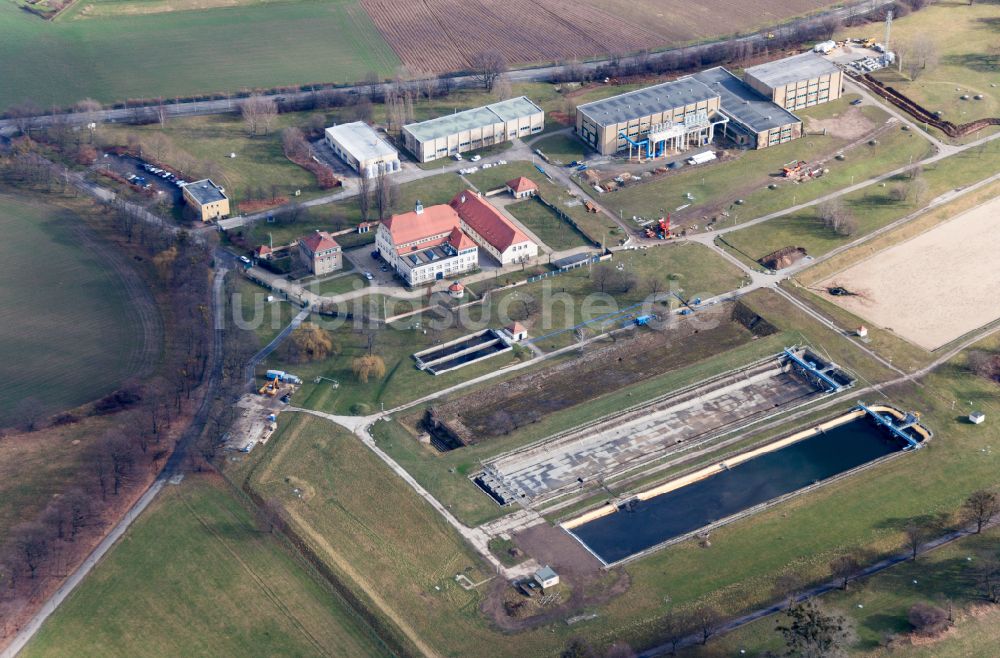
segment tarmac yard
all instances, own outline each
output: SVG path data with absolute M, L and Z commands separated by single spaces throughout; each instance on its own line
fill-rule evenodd
M 592 425 L 496 458 L 486 464 L 484 481 L 499 499 L 515 500 L 526 505 L 536 504 L 554 496 L 589 485 L 710 438 L 778 409 L 803 402 L 823 393 L 776 358 L 738 370 Z

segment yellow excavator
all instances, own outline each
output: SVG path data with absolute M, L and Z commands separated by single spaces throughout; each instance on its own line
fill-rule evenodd
M 279 379 L 275 378 L 270 380 L 263 386 L 259 390 L 259 394 L 273 397 L 277 395 L 280 390 Z

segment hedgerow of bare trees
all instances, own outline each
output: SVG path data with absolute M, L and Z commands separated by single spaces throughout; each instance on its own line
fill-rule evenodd
M 242 101 L 240 105 L 241 113 L 248 135 L 253 137 L 259 134 L 267 134 L 278 112 L 277 105 L 273 99 L 254 94 Z
M 833 231 L 838 235 L 846 237 L 853 235 L 858 229 L 858 223 L 855 217 L 850 213 L 839 198 L 835 198 L 824 202 L 819 205 L 817 210 L 820 218 L 825 227 Z
M 508 69 L 508 63 L 503 54 L 495 50 L 487 50 L 474 54 L 470 59 L 470 69 L 475 80 L 486 92 L 492 92 L 499 79 Z

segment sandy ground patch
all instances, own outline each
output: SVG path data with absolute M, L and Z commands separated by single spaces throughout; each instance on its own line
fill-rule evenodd
M 906 242 L 890 248 L 823 281 L 821 295 L 849 311 L 880 327 L 890 330 L 925 349 L 932 350 L 1000 317 L 1000 196 Z M 852 296 L 833 297 L 825 291 L 832 286 L 840 286 L 857 294 Z
M 875 123 L 861 112 L 859 108 L 849 107 L 845 111 L 827 119 L 820 120 L 809 117 L 806 120 L 806 130 L 813 132 L 825 130 L 831 135 L 838 138 L 850 140 L 857 139 L 865 135 L 876 127 Z

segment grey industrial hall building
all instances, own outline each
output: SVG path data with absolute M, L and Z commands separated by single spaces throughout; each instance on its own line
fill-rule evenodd
M 727 120 L 719 114 L 720 95 L 698 80 L 686 77 L 578 106 L 576 112 L 576 132 L 582 140 L 601 154 L 608 155 L 627 149 L 644 147 L 637 145 L 645 139 L 647 155 L 654 158 L 658 149 L 682 151 L 711 142 L 717 125 Z
M 421 163 L 490 146 L 514 139 L 540 133 L 544 127 L 544 111 L 526 97 L 522 96 L 425 121 L 404 126 L 402 132 L 405 146 Z
M 817 53 L 807 52 L 747 68 L 744 73 L 744 81 L 757 91 L 785 109 L 792 111 L 809 107 L 841 98 L 843 86 L 843 70 Z
M 800 119 L 750 87 L 723 67 L 715 67 L 691 76 L 721 96 L 720 112 L 729 119 L 726 136 L 742 146 L 758 149 L 790 141 L 802 136 L 802 124 Z

